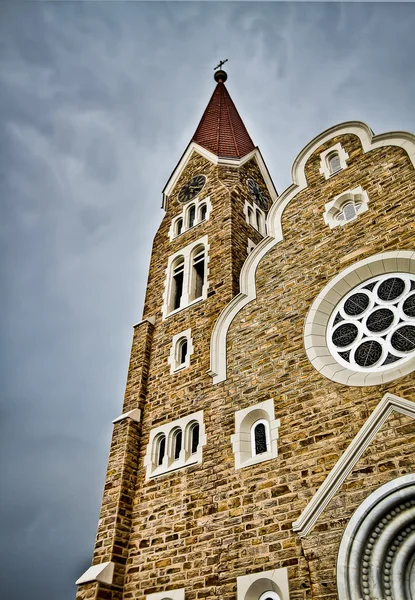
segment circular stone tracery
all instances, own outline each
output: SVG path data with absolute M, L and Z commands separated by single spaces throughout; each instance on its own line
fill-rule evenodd
M 331 353 L 339 363 L 356 371 L 377 371 L 395 367 L 397 363 L 403 363 L 415 356 L 415 276 L 404 273 L 392 273 L 375 277 L 360 284 L 351 290 L 338 304 L 329 319 L 327 330 L 327 344 Z

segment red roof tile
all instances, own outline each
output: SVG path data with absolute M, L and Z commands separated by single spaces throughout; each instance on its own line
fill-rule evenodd
M 192 140 L 213 153 L 217 156 L 221 157 L 236 158 L 241 158 L 251 152 L 255 147 L 235 106 L 223 82 L 219 81 L 216 86 L 211 98 L 193 137 Z

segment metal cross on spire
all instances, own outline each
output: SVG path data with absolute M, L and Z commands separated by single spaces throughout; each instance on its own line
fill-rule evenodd
M 219 69 L 221 70 L 223 65 L 229 60 L 227 59 L 224 60 L 219 62 L 219 66 L 218 64 L 214 69 L 215 70 Z

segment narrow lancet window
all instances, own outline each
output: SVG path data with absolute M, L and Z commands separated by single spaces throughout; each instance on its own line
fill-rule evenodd
M 177 366 L 181 366 L 185 364 L 187 355 L 188 347 L 188 341 L 185 337 L 178 341 L 177 348 L 177 353 L 176 358 Z
M 199 208 L 199 218 L 200 222 L 204 222 L 202 221 L 206 220 L 207 212 L 207 206 L 206 204 L 202 204 Z
M 259 232 L 259 233 L 263 234 L 263 218 L 261 213 L 257 209 L 256 214 L 256 221 L 257 229 Z
M 180 257 L 173 263 L 172 272 L 171 293 L 170 310 L 174 310 L 180 308 L 183 291 L 184 267 L 184 257 Z
M 176 222 L 175 232 L 176 236 L 180 235 L 182 233 L 183 225 L 183 219 L 181 218 L 179 218 Z
M 191 432 L 191 454 L 195 454 L 197 451 L 199 444 L 199 424 L 197 423 L 192 427 Z
M 159 438 L 157 446 L 157 462 L 158 466 L 162 465 L 165 454 L 166 444 L 166 439 L 164 435 Z
M 203 288 L 205 276 L 205 251 L 204 247 L 199 246 L 193 254 L 192 263 L 192 281 L 190 299 L 193 300 L 202 297 L 203 293 Z
M 253 425 L 253 430 L 251 434 L 253 436 L 252 443 L 252 447 L 253 455 L 257 455 L 262 454 L 268 451 L 267 429 L 266 425 L 262 420 Z
M 195 205 L 192 205 L 188 210 L 188 228 L 189 228 L 193 227 L 195 223 L 195 219 L 196 213 Z
M 329 165 L 330 173 L 333 174 L 341 170 L 341 164 L 339 155 L 336 151 L 336 153 L 331 154 L 328 159 Z
M 183 431 L 179 430 L 175 433 L 174 440 L 174 460 L 178 460 L 180 458 L 180 454 L 182 447 L 182 432 Z

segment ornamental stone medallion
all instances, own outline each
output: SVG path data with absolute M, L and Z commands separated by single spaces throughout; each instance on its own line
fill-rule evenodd
M 346 529 L 339 550 L 337 573 L 339 599 L 344 600 L 414 600 L 415 596 L 415 475 L 411 474 L 396 479 L 384 485 L 370 495 L 355 512 Z

